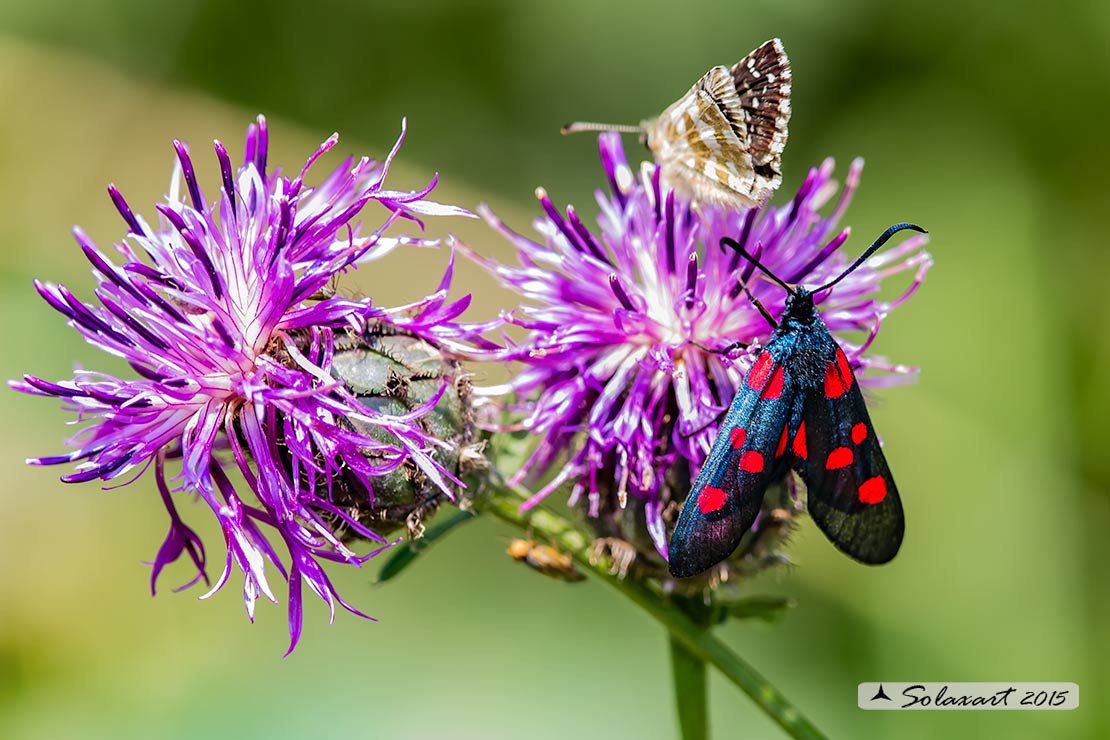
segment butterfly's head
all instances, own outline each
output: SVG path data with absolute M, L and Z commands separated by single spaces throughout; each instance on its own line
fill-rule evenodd
M 658 140 L 660 135 L 657 129 L 658 119 L 646 119 L 641 121 L 638 127 L 639 131 L 639 142 L 653 152 L 660 145 Z

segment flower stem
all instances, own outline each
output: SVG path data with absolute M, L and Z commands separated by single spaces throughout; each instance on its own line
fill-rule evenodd
M 664 625 L 670 632 L 672 640 L 681 643 L 690 653 L 715 666 L 727 678 L 743 691 L 790 736 L 799 740 L 827 740 L 826 736 L 813 725 L 790 703 L 788 699 L 751 666 L 708 630 L 698 625 L 680 610 L 666 603 L 642 584 L 624 580 L 619 589 Z
M 672 665 L 672 673 L 680 732 L 682 740 L 708 740 L 708 703 L 706 663 L 703 659 L 692 653 L 671 632 L 670 641 L 670 650 Z
M 699 625 L 676 604 L 654 591 L 646 584 L 632 577 L 622 579 L 610 572 L 607 562 L 591 557 L 592 537 L 562 517 L 539 506 L 524 512 L 519 509 L 524 497 L 507 485 L 495 483 L 488 487 L 480 508 L 541 540 L 549 541 L 573 557 L 578 567 L 615 588 L 657 620 L 669 631 L 675 663 L 676 691 L 679 687 L 676 649 L 680 647 L 685 652 L 681 660 L 690 664 L 682 670 L 693 670 L 693 660 L 712 664 L 727 678 L 744 692 L 791 737 L 797 740 L 828 740 L 825 736 L 792 705 L 789 700 L 752 667 L 706 628 Z M 700 719 L 695 719 L 693 709 L 679 709 L 680 721 L 685 739 L 706 737 L 704 673 L 702 668 Z M 684 734 L 697 730 L 700 721 L 701 734 Z

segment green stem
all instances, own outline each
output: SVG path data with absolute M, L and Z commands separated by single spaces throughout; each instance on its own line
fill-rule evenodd
M 785 696 L 751 666 L 709 631 L 699 626 L 679 610 L 668 605 L 642 584 L 624 580 L 621 591 L 664 625 L 670 632 L 673 640 L 680 642 L 691 653 L 712 664 L 745 693 L 790 736 L 799 740 L 828 740 L 825 736 L 796 709 Z
M 563 518 L 541 507 L 536 507 L 526 512 L 519 511 L 522 497 L 506 487 L 491 485 L 481 508 L 516 527 L 533 534 L 537 539 L 551 542 L 572 556 L 580 568 L 612 586 L 646 611 L 668 630 L 673 644 L 679 645 L 693 658 L 712 664 L 727 678 L 744 692 L 791 737 L 801 740 L 828 740 L 782 694 L 752 667 L 707 629 L 700 626 L 673 603 L 664 599 L 645 584 L 632 578 L 621 579 L 610 572 L 606 562 L 591 563 L 590 548 L 593 538 Z
M 707 740 L 709 736 L 708 731 L 708 717 L 707 669 L 705 661 L 691 652 L 672 633 L 670 637 L 670 650 L 672 665 L 672 672 L 679 726 L 683 740 Z

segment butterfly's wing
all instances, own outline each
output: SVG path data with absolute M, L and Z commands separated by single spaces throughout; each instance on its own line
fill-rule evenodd
M 885 564 L 897 554 L 904 534 L 904 516 L 897 490 L 871 422 L 862 394 L 843 351 L 838 348 L 826 369 L 824 383 L 806 391 L 803 403 L 803 425 L 793 446 L 795 467 L 806 484 L 809 513 L 818 526 L 838 548 L 856 560 L 868 564 Z
M 668 185 L 684 191 L 690 197 L 699 201 L 726 204 L 739 198 L 745 199 L 742 204 L 749 206 L 754 202 L 747 198 L 755 184 L 753 164 L 748 153 L 747 132 L 732 76 L 727 67 L 720 66 L 710 69 L 685 96 L 671 106 L 655 121 L 647 125 L 647 141 Z
M 777 352 L 773 342 L 760 356 L 746 376 L 726 417 L 712 449 L 684 505 L 670 543 L 669 572 L 676 577 L 688 577 L 704 571 L 728 557 L 754 523 L 767 487 L 786 473 L 787 443 L 791 436 L 791 427 L 800 424 L 801 410 L 796 382 L 781 362 L 786 352 Z
M 776 39 L 765 43 L 731 68 L 720 66 L 710 69 L 687 94 L 671 106 L 658 119 L 644 123 L 648 144 L 669 185 L 682 190 L 694 200 L 736 208 L 746 208 L 761 205 L 781 181 L 781 155 L 786 139 L 791 81 L 789 62 L 780 41 Z
M 766 42 L 732 67 L 730 71 L 738 105 L 746 125 L 748 152 L 753 163 L 754 177 L 753 193 L 757 201 L 763 199 L 781 184 L 781 156 L 788 137 L 788 124 L 791 112 L 790 101 L 792 86 L 792 75 L 789 60 L 780 40 L 776 38 Z

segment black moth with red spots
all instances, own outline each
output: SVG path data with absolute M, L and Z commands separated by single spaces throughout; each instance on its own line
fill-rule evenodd
M 670 543 L 669 568 L 673 577 L 693 577 L 727 558 L 756 521 L 767 487 L 795 470 L 806 484 L 808 512 L 836 547 L 858 561 L 868 564 L 885 564 L 897 554 L 904 534 L 904 516 L 898 493 L 848 360 L 816 311 L 812 294 L 832 288 L 899 231 L 910 229 L 924 233 L 924 229 L 909 223 L 891 226 L 867 251 L 836 279 L 813 291 L 783 283 L 733 240 L 724 238 L 721 245 L 730 245 L 788 291 L 784 313 L 772 338 L 747 374 L 721 426 L 721 430 L 683 508 Z

